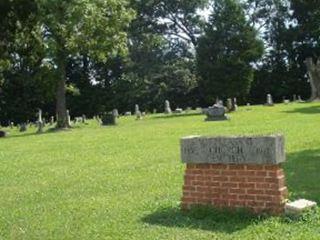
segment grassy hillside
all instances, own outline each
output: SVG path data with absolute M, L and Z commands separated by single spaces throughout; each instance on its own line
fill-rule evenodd
M 78 124 L 74 129 L 70 131 L 35 134 L 36 128 L 31 128 L 25 133 L 20 133 L 16 130 L 10 130 L 10 137 L 0 140 L 0 239 L 184 239 L 320 239 L 320 213 L 297 221 L 290 221 L 282 217 L 257 218 L 237 213 L 204 212 L 199 211 L 184 214 L 179 211 L 179 203 L 182 192 L 184 166 L 179 160 L 179 139 L 184 136 L 197 134 L 206 135 L 232 135 L 280 133 L 285 134 L 286 142 L 287 161 L 284 166 L 291 200 L 302 197 L 320 202 L 320 103 L 302 104 L 278 105 L 274 107 L 254 106 L 240 108 L 238 112 L 231 114 L 231 120 L 222 122 L 205 122 L 203 115 L 190 114 L 183 116 L 151 115 L 140 121 L 135 121 L 133 116 L 120 118 L 118 127 L 101 127 L 93 120 L 87 125 Z

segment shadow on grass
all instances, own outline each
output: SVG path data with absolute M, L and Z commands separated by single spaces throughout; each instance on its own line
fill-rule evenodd
M 153 117 L 152 119 L 165 119 L 176 118 L 180 117 L 197 116 L 202 115 L 202 113 L 188 113 L 174 114 L 175 113 L 168 115 L 162 115 Z
M 287 158 L 287 162 L 284 164 L 284 168 L 286 176 L 287 185 L 289 189 L 290 197 L 291 200 L 299 198 L 304 198 L 319 202 L 320 204 L 320 190 L 319 186 L 320 178 L 320 149 L 312 149 L 310 150 L 306 150 L 289 154 L 288 154 Z
M 308 107 L 296 108 L 296 109 L 289 111 L 283 111 L 286 113 L 294 113 L 311 114 L 319 114 L 320 112 L 320 106 L 310 106 Z
M 266 220 L 267 220 L 268 216 L 256 216 L 244 210 L 231 211 L 229 210 L 221 210 L 208 207 L 202 207 L 200 208 L 195 208 L 186 212 L 181 211 L 179 208 L 167 208 L 159 210 L 143 218 L 142 221 L 153 225 L 159 225 L 168 227 L 198 229 L 227 233 L 231 233 L 239 231 L 253 224 L 261 223 Z M 320 177 L 320 148 L 318 149 L 308 150 L 292 153 L 287 156 L 288 160 L 284 165 L 285 174 L 288 188 L 289 188 L 290 200 L 294 200 L 300 198 L 305 198 L 320 203 L 320 191 L 319 187 Z M 292 221 L 293 220 L 283 216 L 280 220 L 284 222 Z M 319 213 L 315 214 L 311 214 L 311 218 L 319 217 Z
M 207 207 L 197 207 L 187 211 L 182 211 L 178 208 L 167 208 L 159 210 L 143 218 L 142 221 L 149 224 L 155 225 L 159 225 L 167 227 L 172 227 L 196 229 L 200 229 L 208 231 L 214 231 L 227 233 L 231 233 L 242 230 L 250 225 L 260 222 L 264 221 L 268 216 L 256 216 L 249 212 L 245 210 L 241 209 L 232 211 L 224 209 L 224 210 Z
M 48 134 L 57 133 L 65 131 L 69 131 L 73 129 L 72 128 L 70 129 L 64 129 L 58 130 L 55 128 L 51 128 L 47 129 L 48 130 L 41 132 L 43 133 L 37 133 L 37 132 L 36 128 L 34 132 L 22 133 L 21 133 L 17 135 L 7 135 L 9 136 L 3 139 L 17 138 L 33 136 L 39 136 Z

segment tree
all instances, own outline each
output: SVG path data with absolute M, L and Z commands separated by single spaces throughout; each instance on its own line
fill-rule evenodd
M 105 61 L 112 56 L 118 53 L 124 53 L 126 49 L 126 36 L 125 29 L 134 15 L 132 9 L 126 8 L 127 4 L 127 0 L 93 0 L 89 1 L 83 0 L 38 0 L 40 17 L 39 22 L 40 26 L 43 31 L 43 41 L 48 47 L 48 58 L 55 67 L 58 75 L 57 80 L 56 102 L 57 128 L 68 128 L 68 124 L 66 112 L 66 95 L 65 97 L 67 75 L 66 70 L 68 59 L 76 57 L 85 54 L 89 57 Z
M 137 17 L 131 22 L 128 32 L 129 43 L 128 45 L 129 51 L 128 58 L 123 60 L 124 71 L 124 75 L 113 84 L 113 87 L 118 108 L 124 110 L 134 103 L 138 103 L 142 109 L 163 109 L 163 103 L 165 99 L 169 98 L 173 106 L 177 104 L 181 106 L 188 104 L 187 97 L 196 84 L 196 78 L 194 68 L 194 56 L 190 50 L 191 40 L 182 39 L 177 35 L 186 35 L 172 25 L 172 21 L 168 19 L 169 15 L 173 21 L 173 16 L 185 19 L 191 19 L 186 24 L 191 29 L 197 29 L 200 27 L 195 23 L 199 16 L 195 14 L 197 10 L 204 1 L 189 1 L 141 0 L 143 1 L 132 0 L 131 5 L 137 13 Z M 192 36 L 196 33 L 192 31 Z
M 312 58 L 313 57 L 308 57 L 305 61 L 307 68 L 310 81 L 311 89 L 311 95 L 310 100 L 313 101 L 320 101 L 320 57 L 315 64 Z
M 305 63 L 307 68 L 303 72 L 308 72 L 311 88 L 311 96 L 310 100 L 320 100 L 320 70 L 319 68 L 320 56 L 320 8 L 319 1 L 315 0 L 306 1 L 300 0 L 291 0 L 291 10 L 293 11 L 292 18 L 297 23 L 294 29 L 295 31 L 295 39 L 294 44 L 296 51 L 296 59 L 300 60 L 301 66 Z
M 0 64 L 0 80 L 3 80 L 3 73 L 8 70 L 14 65 L 13 62 L 17 56 L 13 57 L 13 52 L 21 46 L 25 39 L 29 43 L 36 40 L 32 34 L 34 24 L 36 23 L 37 6 L 34 0 L 22 0 L 20 1 L 0 1 Z M 28 49 L 31 44 L 26 44 Z
M 201 79 L 200 84 L 206 103 L 212 103 L 215 97 L 235 97 L 244 98 L 248 93 L 253 77 L 253 65 L 261 56 L 263 52 L 263 42 L 257 39 L 257 33 L 254 28 L 250 26 L 240 5 L 236 0 L 218 0 L 213 2 L 213 11 L 206 26 L 204 36 L 199 39 L 197 50 L 197 66 Z

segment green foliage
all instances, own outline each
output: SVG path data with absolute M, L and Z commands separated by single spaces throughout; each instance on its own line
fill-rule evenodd
M 275 101 L 282 101 L 283 97 L 292 99 L 292 94 L 301 95 L 305 98 L 309 96 L 309 88 L 305 74 L 304 64 L 298 59 L 293 42 L 295 38 L 295 34 L 292 28 L 292 22 L 290 14 L 288 1 L 284 0 L 277 0 L 275 1 L 259 1 L 258 5 L 261 7 L 254 16 L 257 16 L 256 21 L 263 25 L 260 26 L 268 30 L 263 32 L 263 37 L 265 44 L 266 51 L 261 62 L 258 67 L 255 73 L 255 78 L 250 93 L 250 101 L 262 103 L 265 102 L 266 94 L 271 92 Z
M 38 0 L 39 7 L 39 11 L 41 15 L 40 23 L 43 28 L 44 39 L 54 60 L 58 57 L 59 51 L 63 51 L 63 56 L 76 56 L 81 53 L 85 53 L 92 57 L 100 60 L 104 60 L 116 54 L 126 52 L 126 35 L 125 30 L 135 13 L 130 9 L 126 8 L 127 4 L 127 0 L 96 0 L 92 1 L 80 0 L 72 0 L 68 1 L 60 0 Z
M 310 56 L 315 57 L 320 57 L 320 6 L 317 0 L 304 1 L 300 0 L 291 0 L 291 9 L 293 12 L 293 20 L 296 20 L 297 25 L 295 27 L 296 33 L 296 37 L 295 41 L 298 46 L 300 57 L 303 58 Z
M 249 26 L 244 14 L 243 10 L 237 1 L 231 0 L 221 1 L 223 0 L 214 1 L 213 8 L 213 12 L 210 17 L 209 22 L 206 27 L 204 36 L 200 39 L 197 49 L 197 59 L 198 71 L 202 78 L 200 84 L 207 103 L 212 103 L 215 97 L 235 97 L 244 98 L 250 89 L 250 85 L 253 79 L 253 68 L 252 64 L 258 60 L 261 56 L 263 51 L 263 43 L 257 39 L 257 34 L 253 27 Z
M 19 1 L 0 1 L 0 63 L 0 75 L 4 71 L 10 69 L 13 58 L 12 53 L 19 47 L 16 45 L 21 45 L 23 40 L 27 40 L 28 44 L 25 44 L 25 50 L 29 50 L 30 39 L 36 41 L 33 34 L 29 34 L 33 32 L 33 24 L 35 24 L 36 17 L 35 16 L 37 13 L 37 6 L 35 0 L 21 0 Z M 3 76 L 0 76 L 1 80 Z

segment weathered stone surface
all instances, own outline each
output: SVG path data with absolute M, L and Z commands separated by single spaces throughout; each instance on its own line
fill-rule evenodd
M 268 106 L 273 106 L 274 104 L 273 99 L 271 94 L 267 94 L 267 101 L 265 105 Z
M 116 118 L 112 112 L 110 113 L 105 113 L 103 114 L 101 119 L 102 125 L 106 126 L 109 125 L 115 125 L 117 124 L 116 119 Z
M 236 137 L 238 136 L 230 137 L 212 137 L 192 136 L 181 138 L 181 154 L 182 162 L 187 163 L 210 163 L 233 164 L 278 164 L 285 161 L 284 141 L 284 137 L 280 135 L 273 135 L 269 136 Z
M 172 112 L 170 105 L 170 103 L 167 99 L 165 102 L 165 114 L 171 114 Z
M 216 104 L 213 106 L 208 108 L 205 113 L 206 113 L 207 117 L 205 120 L 208 121 L 216 121 L 227 120 L 229 119 L 227 115 L 225 115 L 225 109 L 223 105 Z
M 315 202 L 304 199 L 300 199 L 293 202 L 287 203 L 285 205 L 285 213 L 287 214 L 291 214 L 298 215 L 306 211 L 311 209 L 312 208 L 317 206 L 317 203 Z

